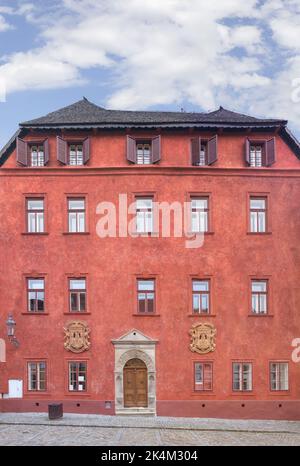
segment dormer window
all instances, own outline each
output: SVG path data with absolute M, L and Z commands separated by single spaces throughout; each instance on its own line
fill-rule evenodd
M 138 138 L 127 136 L 127 160 L 134 164 L 141 165 L 148 165 L 156 163 L 160 161 L 161 157 L 161 140 L 160 136 L 155 137 L 147 139 Z
M 30 165 L 33 167 L 40 167 L 45 165 L 44 149 L 44 145 L 34 145 L 30 146 Z
M 17 163 L 25 167 L 42 167 L 46 165 L 49 161 L 49 143 L 48 139 L 36 141 L 26 141 L 20 138 L 17 138 L 16 145 L 16 149 Z
M 247 164 L 251 167 L 266 167 L 270 166 L 275 163 L 276 159 L 276 151 L 275 138 L 268 140 L 252 140 L 247 138 L 245 145 L 245 159 Z
M 83 148 L 82 144 L 69 144 L 68 148 L 69 150 L 69 165 L 76 166 L 84 165 L 83 164 Z
M 250 166 L 253 167 L 261 167 L 263 164 L 263 150 L 264 148 L 262 144 L 254 144 L 250 146 Z
M 78 141 L 74 140 L 70 140 L 61 138 L 62 137 L 57 136 L 57 157 L 58 161 L 64 165 L 75 166 L 80 166 L 84 165 L 89 161 L 90 155 L 90 137 L 85 138 Z
M 212 137 L 214 138 L 208 139 L 201 138 L 199 137 L 191 139 L 191 161 L 193 166 L 205 166 L 210 165 L 217 161 L 217 136 Z
M 142 165 L 152 164 L 151 163 L 151 141 L 141 142 L 137 141 L 136 146 L 136 163 Z

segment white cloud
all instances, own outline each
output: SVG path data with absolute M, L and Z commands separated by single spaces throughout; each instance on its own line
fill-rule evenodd
M 12 27 L 5 19 L 1 14 L 0 17 L 0 32 L 2 32 L 6 31 L 10 29 L 12 29 Z
M 20 52 L 4 58 L 4 62 L 0 69 L 0 77 L 6 80 L 8 93 L 29 89 L 53 88 L 80 85 L 85 71 L 94 68 L 112 70 L 111 94 L 106 101 L 111 108 L 136 109 L 182 102 L 199 105 L 205 110 L 211 109 L 220 104 L 256 114 L 284 117 L 292 113 L 292 120 L 300 122 L 300 112 L 295 103 L 291 105 L 292 80 L 300 76 L 299 54 L 300 44 L 300 5 L 298 0 L 249 0 L 245 3 L 238 0 L 163 0 L 97 0 L 57 0 L 53 2 L 22 2 L 12 11 L 0 11 L 3 14 L 20 14 L 39 28 L 38 47 L 27 52 Z

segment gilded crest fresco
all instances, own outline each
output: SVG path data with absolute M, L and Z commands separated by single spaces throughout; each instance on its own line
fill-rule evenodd
M 85 322 L 79 321 L 73 321 L 69 323 L 64 329 L 65 335 L 64 348 L 69 351 L 76 353 L 80 353 L 85 351 L 89 349 L 91 344 L 90 341 L 90 330 L 88 326 Z
M 191 340 L 190 349 L 192 352 L 196 352 L 200 354 L 204 354 L 215 351 L 216 346 L 215 339 L 216 333 L 216 329 L 213 324 L 205 323 L 198 323 L 193 325 L 189 333 L 191 336 Z

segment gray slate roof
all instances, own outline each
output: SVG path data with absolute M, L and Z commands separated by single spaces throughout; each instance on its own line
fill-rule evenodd
M 31 128 L 42 131 L 59 130 L 66 128 L 74 130 L 80 129 L 85 130 L 92 128 L 105 128 L 110 129 L 119 128 L 192 128 L 217 130 L 220 127 L 228 130 L 237 129 L 243 130 L 248 129 L 266 131 L 277 131 L 300 160 L 300 143 L 288 129 L 286 120 L 274 119 L 261 119 L 227 110 L 221 107 L 217 110 L 208 113 L 186 112 L 135 111 L 109 110 L 94 104 L 85 98 L 79 101 L 39 118 L 20 123 L 19 129 L 0 151 L 0 167 L 4 163 L 16 146 L 16 138 L 25 136 Z
M 22 127 L 60 126 L 94 124 L 95 125 L 99 124 L 103 125 L 116 124 L 139 124 L 148 125 L 170 124 L 175 123 L 179 124 L 200 123 L 209 123 L 242 125 L 245 124 L 262 126 L 268 124 L 278 126 L 287 124 L 286 120 L 268 119 L 261 119 L 227 110 L 221 107 L 216 111 L 204 113 L 171 112 L 149 111 L 131 111 L 109 110 L 96 105 L 84 98 L 73 104 L 50 113 L 42 117 L 24 122 L 19 125 Z

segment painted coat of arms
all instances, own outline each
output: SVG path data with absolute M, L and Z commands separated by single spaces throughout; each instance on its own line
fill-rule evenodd
M 205 323 L 198 323 L 193 325 L 189 333 L 191 336 L 191 340 L 190 349 L 192 352 L 196 352 L 200 354 L 204 354 L 215 351 L 216 346 L 215 339 L 216 333 L 216 329 L 213 324 Z
M 90 330 L 85 322 L 79 321 L 73 321 L 69 323 L 64 329 L 65 335 L 64 348 L 69 351 L 76 353 L 80 353 L 89 349 L 91 344 L 89 338 Z

